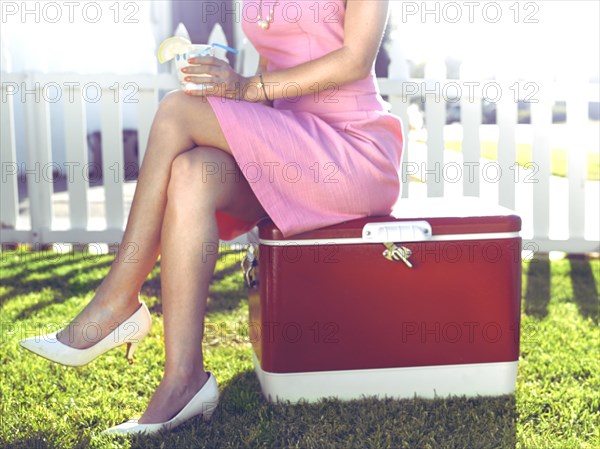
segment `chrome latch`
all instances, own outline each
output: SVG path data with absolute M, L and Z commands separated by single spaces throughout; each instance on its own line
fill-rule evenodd
M 410 268 L 414 267 L 413 266 L 409 259 L 413 252 L 410 249 L 403 246 L 398 246 L 392 242 L 388 242 L 383 244 L 387 249 L 383 252 L 383 256 L 388 260 L 397 262 L 402 261 Z
M 246 254 L 241 262 L 241 267 L 244 277 L 246 283 L 249 288 L 253 288 L 257 286 L 258 282 L 256 278 L 255 279 L 254 269 L 258 264 L 257 255 L 256 251 L 257 249 L 255 244 L 250 244 L 246 246 L 247 250 Z

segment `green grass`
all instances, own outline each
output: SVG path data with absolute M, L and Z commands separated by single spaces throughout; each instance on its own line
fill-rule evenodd
M 239 253 L 221 255 L 210 297 L 204 350 L 207 369 L 216 374 L 223 397 L 211 423 L 194 420 L 163 436 L 116 439 L 97 437 L 99 431 L 142 413 L 161 376 L 164 356 L 163 349 L 158 266 L 144 286 L 143 297 L 155 317 L 151 333 L 139 347 L 134 366 L 127 365 L 122 347 L 81 368 L 66 368 L 30 354 L 17 345 L 19 339 L 60 328 L 84 306 L 111 265 L 110 255 L 85 259 L 82 254 L 57 256 L 6 252 L 1 254 L 0 318 L 2 343 L 0 351 L 0 447 L 29 449 L 38 448 L 372 448 L 471 448 L 571 449 L 600 447 L 600 372 L 598 310 L 599 261 L 583 259 L 549 260 L 543 257 L 523 263 L 524 272 L 521 358 L 516 395 L 493 398 L 459 398 L 428 400 L 364 400 L 347 402 L 325 400 L 315 404 L 269 404 L 263 399 L 252 366 L 250 346 L 242 327 L 249 313 L 243 285 L 238 269 Z

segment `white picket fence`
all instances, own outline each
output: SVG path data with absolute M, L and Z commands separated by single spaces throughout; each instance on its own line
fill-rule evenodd
M 597 235 L 598 183 L 586 181 L 588 146 L 598 152 L 598 142 L 588 140 L 598 133 L 598 123 L 590 124 L 588 117 L 588 102 L 599 102 L 598 86 L 586 82 L 558 84 L 553 82 L 520 83 L 473 79 L 449 80 L 438 64 L 427 67 L 425 79 L 402 79 L 393 77 L 379 80 L 381 93 L 387 96 L 393 111 L 403 119 L 407 139 L 402 168 L 403 198 L 481 196 L 518 211 L 524 218 L 524 247 L 533 251 L 591 252 L 600 250 Z M 122 109 L 125 102 L 136 103 L 140 162 L 146 145 L 152 120 L 162 92 L 177 88 L 177 81 L 169 74 L 135 76 L 134 88 L 128 89 L 133 77 L 102 75 L 95 76 L 28 73 L 2 73 L 1 134 L 2 188 L 0 214 L 2 243 L 118 243 L 123 233 L 127 210 L 123 189 L 131 186 L 115 168 L 124 166 L 122 131 Z M 89 85 L 102 89 L 92 93 L 100 104 L 101 115 L 103 187 L 89 188 L 87 168 L 88 158 L 86 102 L 90 101 Z M 566 101 L 568 120 L 566 127 L 568 156 L 568 177 L 561 179 L 551 176 L 551 147 L 553 140 L 552 107 L 555 101 Z M 67 162 L 62 167 L 52 161 L 50 104 L 57 88 L 63 92 L 65 149 Z M 68 173 L 68 224 L 58 225 L 54 215 L 52 172 Z M 14 103 L 24 100 L 25 144 L 27 150 L 24 165 L 18 166 L 16 153 Z M 425 131 L 421 131 L 422 143 L 417 132 L 409 132 L 409 103 L 415 97 L 426 98 Z M 492 128 L 498 137 L 498 161 L 485 161 L 480 158 L 481 132 Z M 533 164 L 526 168 L 516 166 L 517 134 L 529 133 L 533 147 Z M 93 189 L 104 189 L 105 226 L 99 228 L 90 218 L 90 196 Z M 26 170 L 30 217 L 20 216 L 17 194 L 17 175 Z M 482 96 L 497 99 L 497 125 L 482 125 Z M 517 125 L 517 99 L 531 100 L 532 125 Z M 446 126 L 446 103 L 459 100 L 461 108 L 461 126 Z M 445 134 L 454 129 L 462 131 L 457 134 L 462 144 L 462 153 L 445 150 Z M 245 52 L 238 69 L 244 73 L 252 72 L 256 66 L 256 54 L 251 50 Z M 561 232 L 553 232 L 553 217 L 565 221 Z

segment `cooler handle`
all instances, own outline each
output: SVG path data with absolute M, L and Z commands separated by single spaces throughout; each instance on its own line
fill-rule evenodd
M 391 222 L 369 223 L 364 226 L 362 232 L 362 237 L 365 242 L 374 243 L 403 242 L 417 242 L 431 239 L 432 235 L 432 229 L 430 224 L 424 220 L 417 220 L 415 221 Z

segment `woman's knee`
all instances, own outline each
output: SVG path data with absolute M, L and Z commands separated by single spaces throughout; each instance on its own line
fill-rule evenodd
M 227 171 L 233 161 L 228 160 L 232 157 L 219 150 L 211 148 L 202 148 L 198 147 L 180 154 L 172 161 L 170 177 L 167 196 L 200 195 L 204 198 L 214 201 L 216 206 L 222 202 L 227 189 Z
M 190 203 L 205 206 L 211 209 L 226 212 L 243 220 L 255 220 L 267 214 L 252 191 L 232 156 L 220 150 L 209 147 L 198 147 L 181 154 L 174 159 L 171 168 L 171 174 L 167 194 L 170 199 L 174 199 L 173 203 L 185 208 L 189 208 Z
M 157 115 L 157 122 L 164 123 L 183 124 L 192 112 L 196 115 L 201 112 L 203 108 L 201 105 L 205 105 L 208 109 L 211 106 L 206 102 L 199 101 L 194 104 L 193 111 L 191 102 L 192 98 L 183 92 L 176 90 L 166 94 L 159 104 L 159 107 Z
M 168 112 L 173 112 L 179 110 L 181 106 L 185 100 L 186 94 L 183 92 L 178 90 L 174 90 L 167 93 L 162 99 L 159 104 L 159 111 Z
M 192 148 L 196 146 L 219 148 L 230 154 L 229 146 L 214 112 L 206 97 L 190 96 L 181 91 L 172 91 L 163 98 L 160 104 L 152 126 L 152 139 L 161 136 L 169 144 L 173 143 L 176 148 Z

